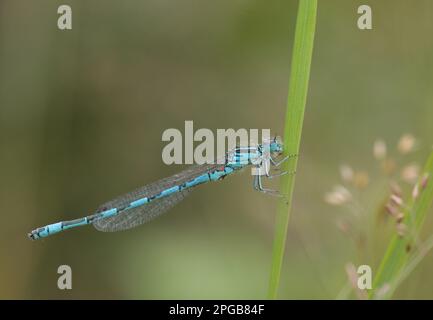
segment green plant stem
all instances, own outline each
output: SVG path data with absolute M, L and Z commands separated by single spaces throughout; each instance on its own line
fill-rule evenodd
M 389 294 L 392 294 L 397 287 L 399 286 L 420 263 L 425 257 L 433 248 L 433 234 L 424 242 L 417 252 L 413 256 L 400 273 L 395 279 L 393 284 L 391 284 Z
M 300 0 L 298 9 L 291 66 L 284 135 L 284 155 L 297 155 L 299 151 L 302 127 L 306 102 L 312 55 L 317 11 L 317 0 Z M 295 174 L 289 174 L 282 177 L 281 182 L 280 190 L 283 196 L 278 204 L 276 219 L 272 258 L 272 263 L 269 284 L 268 298 L 273 299 L 277 298 L 286 240 L 289 219 L 295 180 Z M 285 162 L 283 169 L 289 172 L 295 172 L 297 165 L 297 157 Z
M 414 199 L 411 197 L 405 206 L 405 220 L 402 222 L 408 226 L 408 233 L 404 238 L 394 234 L 378 270 L 377 274 L 374 280 L 373 287 L 369 295 L 370 298 L 375 298 L 375 292 L 381 288 L 384 284 L 391 285 L 399 283 L 398 279 L 408 263 L 415 247 L 417 245 L 416 240 L 419 236 L 420 231 L 428 211 L 433 201 L 433 151 L 427 162 L 418 182 L 419 190 L 419 195 Z M 390 298 L 395 290 L 397 285 L 393 285 L 381 298 Z

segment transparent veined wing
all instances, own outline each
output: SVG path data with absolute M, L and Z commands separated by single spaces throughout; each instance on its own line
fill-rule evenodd
M 147 222 L 163 214 L 186 197 L 190 193 L 192 189 L 188 188 L 162 198 L 156 199 L 146 204 L 130 209 L 121 212 L 117 215 L 108 218 L 97 220 L 93 224 L 98 231 L 111 232 L 130 229 Z M 202 165 L 196 165 L 189 168 L 174 175 L 144 186 L 116 198 L 100 206 L 97 211 L 98 212 L 115 208 L 121 208 L 127 206 L 132 202 L 145 197 L 151 197 L 160 193 L 166 189 L 181 185 L 199 176 L 215 170 L 221 167 L 221 164 L 206 164 Z

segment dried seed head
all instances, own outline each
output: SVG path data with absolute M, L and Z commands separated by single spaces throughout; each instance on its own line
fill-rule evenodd
M 404 237 L 406 235 L 407 231 L 407 226 L 403 223 L 397 223 L 396 229 L 397 233 L 400 237 Z
M 396 169 L 397 166 L 395 162 L 392 158 L 386 158 L 382 163 L 382 170 L 383 170 L 385 174 L 389 175 L 393 173 Z
M 424 175 L 421 180 L 421 188 L 424 189 L 427 187 L 428 180 L 429 178 L 429 174 L 427 173 L 425 174 Z
M 352 263 L 347 263 L 345 267 L 346 272 L 350 284 L 354 290 L 359 300 L 360 299 L 366 299 L 368 298 L 367 291 L 363 290 L 358 287 L 358 275 L 357 270 L 354 264 Z
M 417 199 L 419 195 L 419 185 L 418 183 L 416 184 L 415 185 L 412 191 L 412 197 L 413 199 Z
M 400 139 L 398 143 L 398 151 L 402 154 L 406 154 L 412 151 L 413 151 L 414 147 L 415 147 L 416 141 L 415 137 L 411 134 L 404 134 Z
M 341 177 L 344 182 L 352 182 L 353 180 L 354 174 L 353 169 L 349 166 L 344 164 L 340 166 L 340 173 Z
M 332 205 L 340 205 L 344 204 L 348 202 L 352 199 L 352 195 L 351 194 L 347 189 L 342 186 L 339 185 L 334 187 L 333 191 L 326 193 L 324 197 L 325 202 L 326 202 Z
M 340 205 L 344 203 L 343 199 L 338 195 L 333 192 L 329 192 L 325 194 L 324 199 L 325 202 L 331 205 Z
M 401 172 L 401 179 L 408 183 L 415 183 L 417 180 L 419 176 L 420 167 L 416 164 L 411 164 L 404 167 Z
M 397 223 L 399 224 L 403 221 L 404 217 L 404 213 L 401 212 L 397 214 L 396 219 Z
M 387 150 L 386 144 L 384 140 L 380 139 L 379 139 L 375 141 L 373 147 L 373 153 L 374 157 L 378 160 L 382 160 L 386 158 Z
M 368 173 L 364 171 L 359 171 L 361 172 L 356 172 L 354 178 L 354 186 L 360 189 L 364 189 L 369 183 L 369 177 Z
M 396 195 L 400 197 L 402 197 L 403 193 L 401 188 L 399 184 L 397 182 L 393 181 L 391 181 L 389 185 L 390 187 L 391 193 Z
M 390 203 L 389 203 L 385 205 L 385 209 L 391 216 L 396 217 L 398 213 L 398 212 L 397 208 Z
M 357 284 L 358 280 L 358 276 L 356 268 L 354 264 L 352 263 L 347 263 L 345 267 L 346 273 L 348 277 L 350 283 L 352 287 L 357 289 L 358 288 Z
M 391 202 L 392 203 L 400 207 L 401 206 L 403 205 L 403 201 L 402 198 L 396 195 L 392 194 L 390 198 Z

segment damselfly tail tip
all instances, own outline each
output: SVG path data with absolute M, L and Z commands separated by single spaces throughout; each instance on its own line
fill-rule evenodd
M 33 241 L 37 239 L 38 239 L 37 233 L 34 231 L 31 232 L 27 234 L 27 235 L 29 239 Z

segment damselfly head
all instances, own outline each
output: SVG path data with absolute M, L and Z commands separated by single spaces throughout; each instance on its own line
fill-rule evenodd
M 283 153 L 283 144 L 281 139 L 279 136 L 275 136 L 271 141 L 269 146 L 270 148 L 270 152 L 272 153 L 279 154 Z

